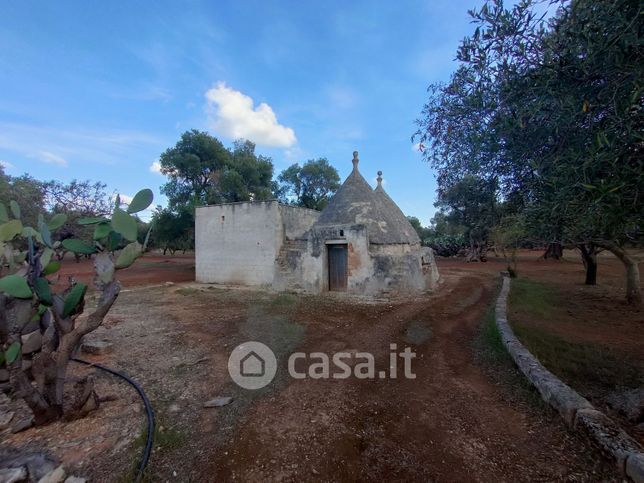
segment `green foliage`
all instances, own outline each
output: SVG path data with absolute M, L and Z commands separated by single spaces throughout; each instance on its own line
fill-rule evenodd
M 35 280 L 34 286 L 34 290 L 41 304 L 48 306 L 52 305 L 52 295 L 50 285 L 48 281 L 44 278 L 41 277 Z
M 149 207 L 153 200 L 153 192 L 149 189 L 143 189 L 138 192 L 134 197 L 128 206 L 127 212 L 131 214 L 137 213 L 146 209 Z
M 425 156 L 438 170 L 439 189 L 448 189 L 468 175 L 497 184 L 500 196 L 516 211 L 525 215 L 526 229 L 544 241 L 583 242 L 592 239 L 614 241 L 618 244 L 642 238 L 641 220 L 644 214 L 644 157 L 642 151 L 644 54 L 641 48 L 642 23 L 636 21 L 641 15 L 641 4 L 638 0 L 557 2 L 558 13 L 546 22 L 537 14 L 532 1 L 520 2 L 507 11 L 500 0 L 494 0 L 471 14 L 477 27 L 474 33 L 462 42 L 457 55 L 459 66 L 447 85 L 432 85 L 415 138 L 422 143 Z
M 0 225 L 0 241 L 10 241 L 17 236 L 21 234 L 23 230 L 23 226 L 21 221 L 16 219 L 7 222 Z
M 65 298 L 64 301 L 63 311 L 62 313 L 63 317 L 69 317 L 74 311 L 79 304 L 83 300 L 87 287 L 87 286 L 81 283 L 78 283 L 72 287 L 72 288 Z
M 132 242 L 138 240 L 141 221 L 131 214 L 147 209 L 152 201 L 152 191 L 147 188 L 136 193 L 126 212 L 121 207 L 120 197 L 117 195 L 111 217 L 105 216 L 77 217 L 77 224 L 86 227 L 92 227 L 91 244 L 76 238 L 70 238 L 62 241 L 62 247 L 77 254 L 90 254 L 103 249 L 112 252 L 122 247 L 124 240 Z
M 474 247 L 486 247 L 490 234 L 490 227 L 494 225 L 498 217 L 496 195 L 496 186 L 494 182 L 469 175 L 464 175 L 461 179 L 448 186 L 439 189 L 436 205 L 443 210 L 444 221 L 452 225 L 463 227 L 462 240 L 468 245 L 471 251 Z M 460 241 L 459 238 L 451 237 L 441 241 L 452 243 Z M 437 247 L 436 251 L 440 254 L 444 252 L 446 247 Z
M 502 217 L 497 224 L 491 230 L 491 238 L 497 251 L 501 251 L 506 258 L 509 250 L 511 257 L 511 261 L 514 266 L 509 266 L 508 270 L 513 278 L 516 276 L 516 250 L 527 243 L 527 233 L 523 216 L 513 214 Z
M 142 255 L 142 247 L 139 243 L 135 241 L 135 242 L 128 244 L 120 253 L 116 261 L 115 268 L 119 269 L 126 268 L 132 265 L 137 258 Z
M 8 275 L 0 279 L 0 291 L 16 298 L 25 299 L 32 298 L 33 294 L 25 278 L 19 275 L 12 274 L 14 275 Z
M 19 218 L 25 226 L 37 226 L 38 218 L 38 214 L 45 211 L 45 205 L 43 183 L 27 175 L 16 177 L 10 176 L 5 174 L 4 169 L 0 166 L 0 201 L 2 204 L 0 207 L 0 224 L 9 220 L 9 211 L 17 219 Z M 13 212 L 17 206 L 19 210 L 19 217 Z M 12 209 L 11 204 L 12 199 L 16 204 Z
M 110 224 L 106 222 L 96 224 L 94 231 L 93 239 L 97 241 L 107 237 L 113 229 Z
M 452 235 L 439 233 L 431 230 L 428 235 L 423 241 L 425 245 L 431 247 L 437 256 L 448 257 L 456 256 L 465 249 L 468 245 L 467 241 L 463 235 L 461 234 Z
M 80 218 L 77 220 L 77 224 L 82 225 L 90 225 L 108 222 L 109 220 L 106 218 L 102 216 L 98 217 L 86 217 Z
M 219 184 L 215 183 L 211 190 L 211 195 L 216 202 L 232 202 L 270 199 L 272 195 L 273 164 L 270 158 L 255 154 L 255 144 L 249 141 L 237 140 L 233 145 L 229 162 L 219 175 Z
M 413 216 L 408 218 L 421 238 L 421 243 L 432 248 L 436 255 L 444 257 L 449 257 L 457 255 L 461 252 L 468 246 L 468 242 L 464 234 L 466 230 L 463 226 L 454 221 L 454 217 L 449 216 L 445 211 L 439 211 L 432 218 L 428 227 L 422 227 L 419 220 Z
M 42 273 L 43 276 L 47 276 L 52 274 L 56 272 L 60 269 L 61 265 L 62 264 L 58 261 L 52 261 L 46 265 L 43 270 Z
M 420 238 L 421 242 L 424 246 L 428 246 L 426 241 L 432 234 L 432 230 L 428 227 L 423 227 L 420 221 L 417 217 L 411 216 L 406 216 L 412 226 L 415 230 Z
M 48 247 L 52 247 L 52 242 L 51 233 L 49 229 L 47 224 L 42 221 L 39 224 L 39 231 L 40 237 L 43 243 Z
M 110 231 L 110 232 L 107 238 L 106 250 L 111 252 L 116 250 L 122 245 L 123 241 L 123 237 L 118 233 L 114 231 Z
M 173 252 L 177 250 L 186 250 L 194 248 L 194 218 L 192 211 L 188 206 L 175 212 L 165 209 L 157 209 L 153 216 L 152 221 L 153 230 L 151 235 L 150 246 Z
M 169 177 L 169 181 L 162 188 L 162 192 L 168 197 L 170 210 L 175 211 L 184 206 L 196 206 L 214 203 L 269 199 L 271 195 L 271 181 L 273 173 L 272 159 L 254 154 L 255 145 L 249 141 L 236 141 L 232 149 L 228 149 L 218 140 L 205 132 L 192 130 L 184 133 L 174 147 L 167 150 L 160 156 L 161 172 Z
M 282 171 L 278 178 L 278 182 L 274 190 L 276 196 L 280 201 L 312 209 L 321 210 L 325 208 L 330 198 L 340 186 L 340 178 L 336 169 L 323 157 L 316 160 L 309 160 L 301 166 L 297 163 Z
M 40 255 L 40 262 L 41 268 L 47 267 L 51 261 L 52 258 L 54 253 L 53 249 L 46 247 L 46 249 L 45 247 Z
M 56 214 L 55 214 L 47 224 L 49 230 L 54 231 L 63 226 L 67 220 L 67 215 L 60 213 Z
M 62 241 L 62 246 L 66 249 L 72 252 L 80 254 L 91 254 L 96 252 L 96 247 L 92 246 L 81 240 L 75 239 L 67 239 Z
M 71 352 L 58 350 L 70 342 L 76 343 L 82 335 L 98 327 L 119 294 L 119 284 L 114 282 L 114 270 L 130 266 L 141 253 L 141 246 L 135 241 L 122 249 L 115 265 L 113 251 L 121 247 L 123 236 L 115 230 L 136 241 L 138 226 L 137 219 L 116 206 L 111 220 L 104 215 L 87 217 L 85 225 L 79 225 L 94 231 L 97 240 L 90 244 L 78 238 L 67 238 L 73 232 L 67 229 L 68 214 L 54 214 L 47 223 L 42 213 L 36 216 L 38 230 L 22 224 L 17 218 L 22 215 L 20 208 L 14 201 L 11 205 L 11 214 L 17 219 L 9 220 L 9 213 L 4 210 L 5 220 L 0 226 L 0 266 L 0 290 L 6 295 L 2 309 L 5 314 L 0 321 L 0 343 L 3 347 L 29 323 L 35 323 L 43 330 L 43 323 L 49 319 L 47 331 L 54 330 L 53 337 L 48 337 L 47 347 L 53 357 L 47 357 L 31 376 L 36 379 L 49 373 L 63 374 Z M 61 263 L 51 259 L 60 248 L 72 251 L 77 255 L 97 253 L 94 260 L 95 273 L 94 284 L 99 292 L 98 307 L 83 323 L 77 325 L 74 319 L 83 312 L 87 285 L 80 283 L 74 283 L 70 277 L 71 286 L 63 294 L 53 294 L 52 283 L 46 278 L 60 269 Z M 63 401 L 49 401 L 45 394 L 64 394 L 64 377 L 50 378 L 43 381 L 33 388 L 40 396 L 38 404 L 32 404 L 32 399 L 23 396 L 34 413 L 36 421 L 47 422 L 63 414 Z M 139 211 L 148 207 L 151 201 L 151 190 L 143 190 L 137 194 L 130 205 L 132 211 Z M 0 358 L 0 363 L 13 363 L 21 350 L 19 343 L 14 343 Z M 53 236 L 62 236 L 62 240 L 53 241 Z M 65 235 L 59 235 L 55 230 L 65 230 Z M 73 219 L 84 218 L 73 212 Z M 17 384 L 12 380 L 14 390 L 18 393 Z M 0 175 L 0 190 L 3 179 Z M 52 316 L 57 323 L 51 323 Z M 21 303 L 14 299 L 24 299 Z M 133 234 L 130 228 L 133 223 Z
M 16 359 L 20 353 L 21 349 L 21 344 L 16 341 L 10 345 L 4 353 L 4 358 L 7 364 L 12 364 Z
M 10 204 L 10 208 L 13 215 L 15 219 L 21 219 L 21 212 L 20 207 L 16 201 L 11 199 Z
M 31 227 L 23 227 L 21 235 L 22 238 L 27 239 L 31 238 L 34 239 L 40 243 L 44 243 L 41 234 L 33 228 Z
M 115 208 L 112 217 L 111 222 L 112 228 L 126 239 L 130 241 L 135 241 L 137 238 L 137 224 L 135 219 L 127 213 L 119 208 Z

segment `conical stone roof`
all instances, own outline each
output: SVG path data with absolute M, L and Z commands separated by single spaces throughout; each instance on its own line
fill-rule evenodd
M 378 188 L 374 191 L 358 170 L 358 153 L 354 151 L 353 170 L 329 202 L 317 221 L 316 225 L 362 224 L 366 226 L 370 242 L 377 244 L 414 244 L 420 242 L 418 235 L 397 205 L 386 193 L 379 182 Z
M 416 231 L 407 218 L 397 205 L 386 192 L 382 186 L 382 172 L 378 171 L 378 184 L 373 193 L 375 198 L 377 211 L 381 221 L 387 227 L 388 243 L 407 243 L 411 244 L 420 243 L 420 239 Z

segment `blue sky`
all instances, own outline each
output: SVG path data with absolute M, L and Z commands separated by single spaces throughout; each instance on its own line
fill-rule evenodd
M 351 169 L 352 150 L 360 151 L 360 172 L 375 184 L 376 170 L 384 171 L 385 187 L 406 214 L 418 216 L 425 225 L 434 212 L 435 182 L 430 168 L 412 148 L 410 137 L 423 104 L 428 83 L 448 79 L 459 40 L 472 31 L 467 11 L 481 1 L 337 1 L 317 2 L 289 1 L 84 2 L 4 1 L 0 7 L 0 160 L 12 176 L 26 172 L 39 179 L 88 179 L 104 181 L 110 189 L 131 196 L 142 186 L 154 189 L 157 203 L 165 204 L 158 191 L 165 178 L 154 170 L 154 163 L 165 149 L 174 145 L 183 131 L 193 128 L 209 131 L 228 145 L 240 134 L 257 143 L 257 152 L 273 157 L 276 174 L 294 162 L 326 156 L 344 178 Z

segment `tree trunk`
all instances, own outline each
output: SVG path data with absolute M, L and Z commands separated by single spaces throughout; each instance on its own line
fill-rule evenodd
M 617 257 L 623 263 L 626 270 L 626 299 L 629 304 L 637 306 L 641 305 L 642 301 L 642 298 L 640 286 L 640 276 L 638 262 L 635 258 L 628 254 L 624 248 L 612 242 L 598 241 L 594 243 L 600 247 L 607 249 Z
M 642 298 L 640 286 L 640 278 L 639 267 L 637 261 L 631 259 L 626 265 L 627 274 L 626 297 L 628 303 L 634 305 L 638 306 L 642 304 Z
M 96 284 L 100 291 L 100 295 L 96 309 L 86 317 L 80 318 L 78 313 L 63 317 L 64 299 L 61 294 L 54 295 L 52 305 L 40 320 L 46 327 L 43 334 L 40 350 L 35 352 L 31 369 L 32 382 L 23 368 L 21 350 L 13 361 L 7 365 L 10 383 L 16 396 L 22 398 L 33 412 L 35 425 L 42 425 L 64 417 L 64 400 L 65 378 L 69 361 L 84 335 L 98 328 L 119 294 L 120 288 L 118 281 L 103 282 L 98 278 Z M 20 342 L 22 330 L 37 313 L 31 299 L 16 299 L 0 294 L 0 345 L 8 346 L 15 342 Z M 77 384 L 74 389 L 75 395 L 74 403 L 69 417 L 79 417 L 98 407 L 98 398 L 94 392 L 93 381 L 89 378 L 81 384 Z M 78 307 L 83 310 L 82 302 Z M 48 323 L 45 317 L 51 317 Z
M 470 247 L 467 253 L 467 262 L 479 262 L 477 261 L 486 262 L 487 260 L 487 248 L 488 250 L 487 242 L 479 243 L 471 239 L 470 242 Z
M 592 243 L 588 245 L 582 242 L 579 247 L 586 272 L 585 283 L 587 285 L 596 285 L 597 279 L 597 252 L 595 248 Z
M 560 260 L 563 255 L 563 248 L 560 242 L 553 242 L 548 244 L 545 252 L 542 257 L 545 259 L 552 258 L 556 260 Z

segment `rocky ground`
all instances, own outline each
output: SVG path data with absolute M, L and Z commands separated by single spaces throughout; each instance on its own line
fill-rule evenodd
M 420 297 L 376 300 L 332 295 L 322 297 L 219 288 L 186 283 L 165 285 L 160 271 L 149 282 L 135 272 L 103 326 L 88 341 L 112 343 L 110 348 L 81 354 L 86 359 L 126 372 L 141 384 L 152 401 L 157 419 L 154 448 L 146 476 L 149 481 L 275 480 L 280 481 L 322 480 L 525 481 L 618 481 L 612 465 L 582 438 L 569 431 L 558 416 L 538 399 L 509 362 L 490 347 L 488 309 L 497 294 L 499 262 L 475 265 L 443 260 L 440 267 L 444 282 L 434 294 Z M 1 428 L 2 447 L 24 452 L 40 452 L 72 474 L 94 481 L 131 481 L 145 441 L 145 416 L 139 399 L 132 387 L 94 368 L 72 364 L 70 380 L 93 372 L 102 401 L 100 409 L 80 420 L 16 431 L 28 413 L 15 402 L 0 401 L 0 423 L 14 414 Z M 334 353 L 368 351 L 374 354 L 377 370 L 387 370 L 392 342 L 401 350 L 408 346 L 418 355 L 412 364 L 416 379 L 293 379 L 287 375 L 286 358 L 293 351 Z M 227 372 L 228 355 L 237 344 L 249 340 L 263 341 L 276 353 L 279 364 L 276 378 L 264 390 L 242 390 L 231 381 Z M 173 261 L 171 272 L 181 280 L 190 266 L 188 261 Z M 166 262 L 154 259 L 155 271 Z

